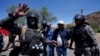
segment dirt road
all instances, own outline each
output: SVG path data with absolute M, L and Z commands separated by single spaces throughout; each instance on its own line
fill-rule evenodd
M 100 50 L 100 33 L 96 33 L 95 36 Z M 12 51 L 10 49 L 6 51 L 1 53 L 0 56 L 3 56 L 1 55 L 5 56 L 9 56 L 9 52 Z M 74 56 L 73 52 L 74 54 L 74 50 L 69 50 L 68 48 L 68 56 Z M 7 45 L 8 41 L 8 37 L 4 37 L 4 42 L 5 46 L 4 47 Z M 56 49 L 55 52 L 55 56 L 57 56 L 56 53 Z M 17 38 L 16 37 L 16 39 L 17 39 Z

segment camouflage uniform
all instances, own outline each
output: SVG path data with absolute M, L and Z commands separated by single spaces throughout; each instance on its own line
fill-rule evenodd
M 83 23 L 85 24 L 83 24 L 79 26 L 75 26 L 72 31 L 72 36 L 73 34 L 72 39 L 75 43 L 75 54 L 74 52 L 75 56 L 82 56 L 83 53 L 84 55 L 85 56 L 91 56 L 91 51 L 90 51 L 92 47 L 97 46 L 96 40 L 94 36 L 94 34 L 91 27 L 90 26 L 90 25 Z
M 74 16 L 75 24 L 76 24 L 73 28 L 71 34 L 72 32 L 72 43 L 74 40 L 75 44 L 75 56 L 82 56 L 83 53 L 84 55 L 85 56 L 91 56 L 91 48 L 92 50 L 95 46 L 97 50 L 97 44 L 96 40 L 94 36 L 94 34 L 90 25 L 86 22 L 85 21 L 85 16 L 83 15 L 77 14 Z M 72 45 L 72 44 L 71 43 L 71 45 Z

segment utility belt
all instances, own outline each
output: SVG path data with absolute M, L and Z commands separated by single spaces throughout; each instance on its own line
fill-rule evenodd
M 41 44 L 37 44 L 30 46 L 32 51 L 34 52 L 41 53 L 42 53 L 44 48 L 43 47 L 42 42 Z

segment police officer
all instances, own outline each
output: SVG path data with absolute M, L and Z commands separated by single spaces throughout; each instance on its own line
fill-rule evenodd
M 85 22 L 85 18 L 84 15 L 77 14 L 76 16 L 75 14 L 74 21 L 75 19 L 75 24 L 77 24 L 73 27 L 72 34 L 72 38 L 71 38 L 75 43 L 75 54 L 74 52 L 75 56 L 82 56 L 82 54 L 85 56 L 91 56 L 91 50 L 90 52 L 91 48 L 97 47 L 95 48 L 99 48 L 97 46 L 96 38 L 95 40 L 94 34 L 91 27 L 88 23 Z
M 75 19 L 75 24 L 76 24 L 73 28 L 71 34 L 72 32 L 72 36 L 71 40 L 75 42 L 75 53 L 74 51 L 75 56 L 82 56 L 82 54 L 85 56 L 91 56 L 91 50 L 90 52 L 91 48 L 92 48 L 96 47 L 97 49 L 97 44 L 96 40 L 94 36 L 94 34 L 91 27 L 88 23 L 85 22 L 85 18 L 84 15 L 77 14 L 76 16 L 75 14 L 74 21 Z
M 27 50 L 27 48 L 31 49 L 31 47 L 35 47 L 34 49 L 36 48 L 38 48 L 36 47 L 36 44 L 38 47 L 41 41 L 44 41 L 44 39 L 40 33 L 37 32 L 37 29 L 38 29 L 38 20 L 39 20 L 39 18 L 37 14 L 29 14 L 29 15 L 27 15 L 27 29 L 26 29 L 26 32 L 25 32 L 24 37 L 22 36 L 23 39 L 22 39 L 23 43 L 22 43 L 22 48 L 24 46 L 26 47 L 26 49 L 23 51 L 23 54 L 25 51 L 27 52 L 26 50 Z M 34 55 L 34 56 L 37 56 L 38 55 L 39 56 L 39 53 L 36 52 L 35 49 L 33 53 L 30 53 L 30 55 Z M 30 48 L 29 47 L 30 47 Z M 29 52 L 30 52 L 30 51 Z
M 22 43 L 21 41 L 21 46 L 19 48 L 15 48 L 11 51 L 10 56 L 19 56 L 17 55 L 21 52 L 23 45 L 24 47 L 24 42 L 26 44 L 26 48 L 28 46 L 32 48 L 33 48 L 39 44 L 41 42 L 49 43 L 53 43 L 53 41 L 45 41 L 47 40 L 43 38 L 41 33 L 37 32 L 38 26 L 38 22 L 39 18 L 37 14 L 28 14 L 26 15 L 26 11 L 29 9 L 27 5 L 25 4 L 21 5 L 20 3 L 18 7 L 16 10 L 16 12 L 9 17 L 7 17 L 7 18 L 0 21 L 0 26 L 3 27 L 11 32 L 16 34 L 21 35 Z M 26 16 L 27 17 L 27 28 L 24 35 L 22 37 L 21 30 L 22 28 L 15 25 L 17 24 L 14 24 L 14 21 L 18 18 L 23 16 Z M 36 54 L 38 53 L 33 51 L 31 54 L 33 54 L 33 56 L 39 56 L 39 54 Z M 37 43 L 37 45 L 34 44 Z M 38 33 L 40 34 L 37 34 Z

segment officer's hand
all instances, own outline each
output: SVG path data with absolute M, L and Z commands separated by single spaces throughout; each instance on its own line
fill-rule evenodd
M 19 5 L 16 10 L 16 11 L 13 15 L 18 17 L 25 16 L 26 15 L 26 11 L 30 8 L 27 7 L 29 6 L 25 4 L 19 4 Z
M 91 52 L 95 54 L 95 55 L 99 55 L 100 51 L 98 47 L 99 46 L 94 46 L 91 48 Z
M 57 46 L 57 41 L 53 40 L 51 42 L 53 43 L 50 43 L 54 46 Z
M 96 46 L 92 46 L 91 48 L 92 50 L 100 48 L 97 46 L 96 44 Z

